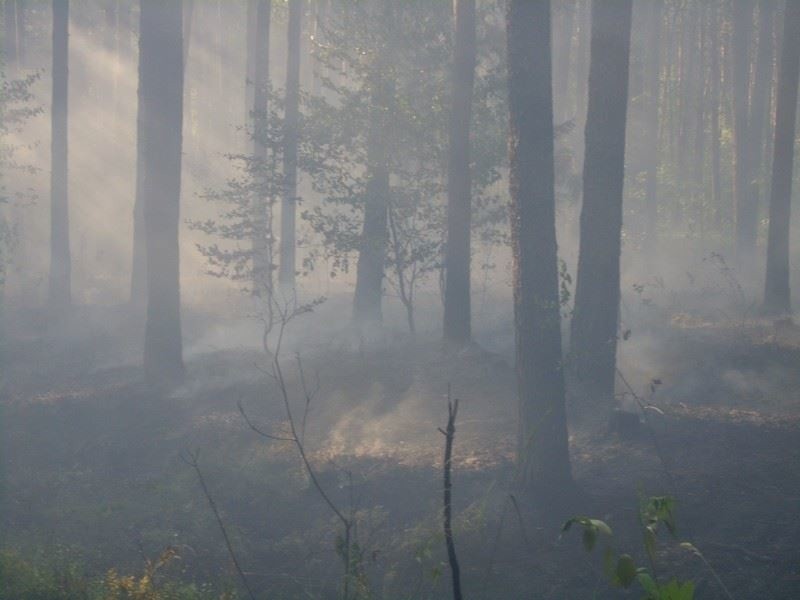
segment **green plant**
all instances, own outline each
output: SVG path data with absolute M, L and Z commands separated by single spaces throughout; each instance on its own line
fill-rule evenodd
M 604 571 L 610 582 L 617 587 L 629 588 L 636 582 L 645 593 L 644 600 L 694 600 L 695 582 L 690 580 L 683 581 L 672 579 L 665 583 L 660 582 L 656 574 L 655 561 L 655 552 L 658 532 L 662 524 L 672 536 L 676 537 L 676 527 L 674 514 L 675 500 L 668 496 L 658 496 L 643 500 L 640 505 L 639 516 L 640 525 L 642 530 L 644 547 L 650 564 L 649 568 L 638 566 L 630 554 L 617 552 L 609 543 L 604 550 Z M 613 531 L 603 520 L 580 516 L 567 520 L 562 528 L 562 533 L 569 531 L 573 525 L 582 527 L 584 548 L 589 552 L 594 549 L 600 537 L 613 538 Z M 687 542 L 682 542 L 679 546 L 697 555 L 710 570 L 725 593 L 730 598 L 729 593 L 717 575 L 696 547 Z

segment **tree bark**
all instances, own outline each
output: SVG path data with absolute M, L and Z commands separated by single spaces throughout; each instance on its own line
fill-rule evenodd
M 712 204 L 714 212 L 714 223 L 717 229 L 721 229 L 723 221 L 723 214 L 721 184 L 721 162 L 720 95 L 721 70 L 720 59 L 721 46 L 720 35 L 721 22 L 716 5 L 712 8 L 711 31 L 711 68 L 709 89 L 711 152 L 711 178 Z
M 747 201 L 754 212 L 757 226 L 759 210 L 761 206 L 762 191 L 766 188 L 762 171 L 762 160 L 764 153 L 767 109 L 773 76 L 773 41 L 772 31 L 775 6 L 774 0 L 759 0 L 759 23 L 756 60 L 747 138 L 747 149 L 750 155 L 747 161 L 748 174 Z
M 284 180 L 281 210 L 281 228 L 279 282 L 283 285 L 290 287 L 294 286 L 296 265 L 296 230 L 297 184 L 297 158 L 299 115 L 300 53 L 303 0 L 289 0 L 288 39 L 283 150 L 283 174 Z
M 19 46 L 18 41 L 18 33 L 17 4 L 16 0 L 5 0 L 3 7 L 3 19 L 4 23 L 3 42 L 4 63 L 12 76 L 18 67 L 18 52 Z
M 632 0 L 594 0 L 592 8 L 592 27 L 588 106 L 585 139 L 586 153 L 583 174 L 583 203 L 580 221 L 580 248 L 571 344 L 571 350 L 580 387 L 602 402 L 609 409 L 613 406 L 620 293 L 620 263 L 626 122 L 628 98 L 628 81 Z
M 469 343 L 471 336 L 471 306 L 470 273 L 471 245 L 471 197 L 470 134 L 471 112 L 476 56 L 475 0 L 455 0 L 455 43 L 452 74 L 452 97 L 449 127 L 447 242 L 445 256 L 444 341 L 456 344 Z
M 51 310 L 58 312 L 68 308 L 71 302 L 71 268 L 68 189 L 68 56 L 69 0 L 53 0 L 52 6 L 53 16 L 53 61 L 51 165 L 51 247 L 49 285 L 49 303 Z
M 555 221 L 554 158 L 550 1 L 509 0 L 506 14 L 510 124 L 509 143 L 514 306 L 516 342 L 516 366 L 519 395 L 518 479 L 521 485 L 547 495 L 564 490 L 572 481 L 567 436 L 560 322 Z
M 268 154 L 267 139 L 268 133 L 269 54 L 271 11 L 271 0 L 252 0 L 254 4 L 254 23 L 252 55 L 253 95 L 252 116 L 254 141 L 253 146 L 254 157 L 263 169 L 266 165 Z M 253 252 L 253 293 L 270 302 L 273 276 L 272 240 L 271 221 L 268 215 L 270 199 L 262 195 L 254 199 L 253 232 L 252 246 Z
M 776 101 L 776 119 L 772 171 L 764 308 L 767 313 L 774 315 L 789 314 L 791 309 L 789 278 L 789 245 L 791 194 L 793 173 L 796 118 L 798 95 L 798 80 L 800 69 L 800 3 L 791 0 L 787 0 L 786 5 Z
M 370 120 L 367 144 L 368 179 L 365 194 L 364 220 L 360 239 L 354 300 L 353 317 L 356 324 L 378 323 L 382 321 L 382 302 L 384 270 L 388 237 L 389 176 L 388 151 L 386 144 L 388 115 L 394 94 L 394 86 L 379 67 L 374 69 L 370 107 Z
M 557 115 L 559 123 L 566 121 L 572 117 L 572 106 L 570 102 L 569 86 L 572 61 L 572 43 L 578 0 L 569 0 L 561 3 L 562 18 L 559 49 L 557 60 L 558 67 L 554 77 L 555 84 L 554 88 L 555 102 L 560 108 Z
M 179 252 L 180 192 L 183 108 L 183 78 L 182 10 L 181 2 L 162 2 L 158 0 L 142 0 L 140 28 L 140 61 L 139 65 L 140 129 L 142 140 L 143 176 L 141 180 L 146 242 L 147 306 L 144 353 L 144 368 L 147 381 L 152 384 L 173 384 L 183 381 L 183 368 L 180 311 Z
M 748 142 L 750 75 L 750 63 L 749 52 L 751 33 L 753 26 L 753 5 L 751 0 L 737 0 L 732 3 L 733 34 L 732 47 L 733 104 L 734 116 L 734 189 L 736 224 L 736 245 L 737 261 L 742 265 L 754 254 L 756 239 L 756 208 L 748 198 L 749 155 L 747 146 Z
M 663 0 L 651 0 L 650 7 L 648 29 L 649 36 L 648 47 L 648 66 L 646 72 L 647 107 L 645 111 L 646 137 L 649 142 L 647 146 L 646 167 L 645 226 L 644 236 L 645 252 L 648 257 L 653 257 L 657 246 L 658 210 L 658 182 L 659 116 L 661 53 L 661 25 L 663 6 Z

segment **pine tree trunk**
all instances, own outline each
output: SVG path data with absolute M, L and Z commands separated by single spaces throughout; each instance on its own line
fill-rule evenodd
M 296 218 L 297 196 L 297 158 L 299 115 L 300 59 L 301 31 L 303 7 L 303 0 L 289 0 L 288 40 L 283 151 L 283 167 L 284 185 L 281 209 L 281 230 L 279 280 L 281 284 L 290 287 L 294 286 L 296 265 Z
M 469 342 L 471 335 L 471 301 L 470 278 L 471 238 L 471 195 L 470 140 L 471 109 L 476 58 L 475 0 L 455 0 L 455 44 L 452 74 L 452 99 L 449 129 L 448 182 L 448 226 L 445 258 L 444 337 L 447 342 L 461 345 Z
M 648 30 L 649 38 L 647 46 L 649 50 L 648 55 L 648 66 L 645 73 L 647 80 L 646 86 L 647 94 L 647 105 L 645 113 L 646 138 L 649 142 L 647 147 L 646 166 L 645 228 L 644 235 L 645 251 L 648 257 L 653 257 L 657 245 L 658 209 L 658 182 L 659 118 L 661 51 L 661 26 L 663 6 L 663 0 L 651 0 L 650 7 Z
M 555 104 L 560 107 L 556 117 L 559 122 L 566 122 L 572 115 L 569 93 L 569 85 L 572 60 L 572 43 L 577 5 L 577 0 L 567 0 L 561 3 L 562 19 L 559 37 L 560 41 L 557 59 L 558 69 L 554 74 L 555 88 Z
M 748 196 L 749 185 L 748 142 L 750 71 L 750 61 L 749 52 L 751 33 L 753 26 L 753 6 L 750 0 L 737 0 L 732 3 L 733 34 L 732 47 L 733 102 L 734 116 L 734 187 L 736 226 L 736 243 L 737 261 L 743 266 L 755 252 L 756 232 L 756 210 Z
M 711 21 L 711 60 L 710 87 L 709 91 L 711 151 L 711 177 L 712 203 L 714 214 L 714 224 L 718 230 L 722 228 L 723 220 L 722 194 L 721 189 L 721 161 L 720 96 L 721 68 L 720 61 L 721 44 L 720 35 L 721 22 L 717 7 L 713 7 L 713 17 Z
M 4 23 L 3 36 L 3 45 L 4 63 L 7 67 L 10 75 L 14 74 L 18 67 L 18 41 L 17 4 L 17 0 L 4 0 L 3 11 L 3 19 Z
M 789 314 L 791 309 L 789 278 L 789 243 L 791 199 L 798 92 L 798 82 L 800 67 L 800 3 L 789 0 L 786 4 L 776 103 L 776 119 L 772 171 L 764 308 L 767 313 L 774 315 Z
M 173 384 L 183 381 L 182 347 L 180 315 L 179 244 L 181 162 L 183 111 L 183 77 L 182 8 L 180 2 L 162 2 L 158 0 L 143 0 L 141 4 L 139 81 L 140 91 L 140 128 L 144 166 L 142 182 L 146 246 L 147 298 L 147 315 L 145 331 L 144 364 L 146 380 L 152 384 Z
M 518 475 L 521 484 L 549 497 L 570 486 L 572 480 L 567 435 L 560 324 L 555 217 L 553 116 L 550 15 L 550 1 L 509 0 L 507 11 L 508 76 L 510 121 L 509 140 L 512 250 L 514 265 L 513 279 L 517 374 L 519 395 Z
M 384 270 L 388 237 L 389 176 L 388 151 L 386 146 L 387 128 L 387 117 L 394 95 L 394 83 L 386 77 L 381 68 L 376 68 L 373 74 L 372 93 L 370 101 L 370 120 L 367 144 L 368 182 L 366 188 L 366 201 L 364 209 L 364 221 L 359 246 L 353 314 L 354 322 L 358 324 L 378 323 L 382 321 L 382 303 Z
M 572 353 L 579 385 L 609 408 L 613 405 L 616 364 L 617 332 L 620 296 L 620 263 L 626 122 L 628 98 L 628 81 L 632 0 L 594 0 L 592 8 L 592 27 L 588 106 L 585 140 L 586 152 L 583 175 L 583 205 L 580 220 L 580 248 L 571 344 Z
M 268 156 L 267 138 L 268 133 L 269 54 L 271 11 L 271 0 L 254 0 L 254 25 L 252 51 L 253 99 L 252 114 L 254 139 L 253 154 L 260 166 L 265 167 Z M 254 199 L 253 232 L 252 244 L 253 254 L 253 291 L 255 295 L 264 298 L 267 302 L 271 301 L 271 295 L 273 275 L 272 237 L 270 213 L 270 199 L 264 196 L 260 196 Z
M 52 91 L 51 188 L 51 246 L 49 288 L 49 304 L 52 311 L 59 312 L 69 307 L 71 300 L 71 268 L 68 189 L 68 54 L 69 0 L 53 0 L 53 84 Z
M 773 76 L 773 51 L 772 29 L 774 12 L 776 8 L 773 0 L 760 0 L 759 5 L 759 24 L 756 60 L 749 121 L 748 126 L 747 148 L 749 155 L 747 161 L 748 173 L 747 202 L 754 212 L 757 225 L 763 189 L 765 188 L 762 167 L 763 148 L 765 144 L 765 136 L 768 100 Z
M 696 227 L 703 231 L 706 223 L 705 214 L 705 190 L 704 186 L 705 170 L 705 153 L 706 117 L 705 113 L 706 91 L 706 34 L 705 29 L 707 18 L 706 6 L 700 5 L 696 17 L 698 21 L 697 39 L 694 41 L 697 45 L 695 59 L 697 63 L 695 74 L 693 106 L 694 126 L 693 130 L 694 136 L 693 152 L 692 189 L 694 220 Z

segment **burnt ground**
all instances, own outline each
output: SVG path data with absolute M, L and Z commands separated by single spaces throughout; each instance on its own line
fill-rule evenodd
M 577 513 L 605 519 L 615 531 L 611 544 L 646 564 L 636 518 L 640 497 L 669 494 L 677 500 L 677 538 L 662 537 L 655 566 L 662 581 L 674 576 L 697 581 L 697 598 L 726 598 L 711 569 L 735 598 L 800 598 L 800 335 L 793 328 L 758 324 L 730 326 L 677 318 L 662 334 L 653 361 L 664 366 L 656 394 L 641 394 L 654 407 L 639 432 L 623 439 L 591 419 L 572 429 L 571 448 L 578 491 L 549 512 L 530 510 L 531 500 L 512 485 L 515 424 L 514 374 L 507 358 L 475 348 L 449 356 L 435 342 L 334 340 L 317 346 L 302 357 L 307 386 L 316 392 L 308 410 L 305 438 L 321 482 L 338 507 L 357 516 L 361 583 L 375 598 L 446 598 L 450 592 L 440 523 L 442 435 L 447 387 L 462 400 L 455 445 L 455 532 L 468 598 L 639 598 L 641 592 L 614 589 L 602 574 L 601 552 L 584 553 L 578 533 L 559 537 L 559 521 Z M 77 568 L 88 577 L 101 576 L 109 567 L 132 573 L 167 546 L 176 546 L 182 559 L 163 576 L 208 583 L 219 590 L 237 585 L 220 533 L 191 468 L 180 459 L 181 452 L 199 450 L 201 468 L 253 587 L 268 598 L 334 597 L 343 566 L 335 551 L 339 525 L 308 480 L 290 443 L 264 440 L 248 429 L 236 406 L 238 402 L 260 427 L 279 434 L 285 426 L 284 410 L 261 353 L 246 349 L 197 352 L 188 361 L 187 385 L 164 396 L 142 386 L 138 367 L 126 364 L 118 337 L 92 336 L 93 341 L 55 347 L 35 335 L 15 338 L 12 330 L 2 399 L 3 547 L 58 569 Z M 284 357 L 296 420 L 306 411 L 294 356 Z M 646 389 L 652 372 L 624 360 L 621 367 L 636 388 Z M 706 563 L 677 545 L 689 540 L 703 553 Z

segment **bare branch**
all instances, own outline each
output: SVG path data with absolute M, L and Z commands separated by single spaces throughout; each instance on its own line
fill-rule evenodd
M 255 600 L 255 596 L 242 569 L 232 545 L 231 541 L 216 504 L 207 486 L 198 462 L 199 458 L 199 451 L 192 452 L 187 451 L 179 456 L 185 463 L 194 469 L 203 492 L 213 513 L 223 537 L 230 557 L 235 568 L 250 599 Z
M 453 600 L 462 600 L 460 573 L 460 568 L 453 540 L 452 525 L 452 487 L 451 472 L 452 450 L 455 434 L 455 423 L 459 403 L 458 399 L 452 402 L 449 398 L 449 386 L 448 389 L 448 423 L 445 431 L 439 430 L 445 435 L 444 472 L 444 491 L 443 495 L 444 519 L 443 524 L 449 562 L 452 576 Z

